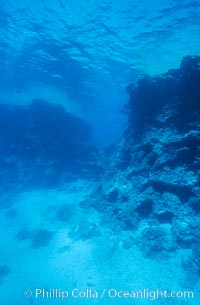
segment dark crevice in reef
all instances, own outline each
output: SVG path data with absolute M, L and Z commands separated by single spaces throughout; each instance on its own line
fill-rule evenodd
M 128 115 L 128 125 L 121 139 L 108 155 L 109 165 L 93 197 L 88 200 L 87 205 L 105 213 L 108 218 L 112 217 L 114 224 L 124 230 L 129 230 L 132 234 L 131 242 L 128 248 L 134 244 L 139 246 L 145 257 L 154 258 L 166 257 L 180 248 L 187 249 L 192 249 L 192 254 L 187 260 L 192 263 L 194 270 L 194 276 L 200 273 L 199 253 L 200 245 L 200 231 L 199 227 L 200 207 L 199 203 L 200 195 L 200 57 L 196 56 L 192 57 L 187 56 L 183 60 L 179 69 L 172 70 L 163 75 L 155 76 L 144 76 L 134 84 L 130 84 L 127 88 L 129 95 L 129 103 L 124 109 Z M 145 221 L 145 226 L 139 226 Z M 188 272 L 187 276 L 193 276 Z
M 182 185 L 168 183 L 160 181 L 149 181 L 144 185 L 144 189 L 150 186 L 152 186 L 155 192 L 163 193 L 166 192 L 171 193 L 176 195 L 180 198 L 182 202 L 188 202 L 188 201 L 192 195 L 193 194 L 191 189 L 189 186 L 185 185 L 181 186 Z
M 150 216 L 150 215 L 153 211 L 153 201 L 148 199 L 146 199 L 146 200 L 140 203 L 140 205 L 139 205 L 135 208 L 135 212 L 139 214 L 142 217 L 140 218 L 145 218 Z

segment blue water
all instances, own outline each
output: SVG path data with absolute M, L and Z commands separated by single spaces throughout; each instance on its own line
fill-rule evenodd
M 125 85 L 142 73 L 156 74 L 165 72 L 169 69 L 178 67 L 183 56 L 198 54 L 200 46 L 199 29 L 199 1 L 186 0 L 182 1 L 123 1 L 63 1 L 59 0 L 30 2 L 26 1 L 8 1 L 0 2 L 1 29 L 0 40 L 1 62 L 0 73 L 2 97 L 4 101 L 15 103 L 27 103 L 34 97 L 47 99 L 63 105 L 72 111 L 87 118 L 94 128 L 93 135 L 94 142 L 104 146 L 110 144 L 114 139 L 118 138 L 124 126 L 126 118 L 119 113 L 122 105 L 128 98 L 124 92 Z
M 178 69 L 184 56 L 200 55 L 200 0 L 79 0 L 19 0 L 0 0 L 0 219 L 0 305 L 71 304 L 147 304 L 152 302 L 148 299 L 133 300 L 124 298 L 97 300 L 90 298 L 70 298 L 63 301 L 58 298 L 35 298 L 35 289 L 58 289 L 71 291 L 76 288 L 83 289 L 91 288 L 100 292 L 114 288 L 119 290 L 164 289 L 173 290 L 188 289 L 197 291 L 198 299 L 192 300 L 182 299 L 170 300 L 172 304 L 199 304 L 199 273 L 189 277 L 180 284 L 183 268 L 182 258 L 191 255 L 191 248 L 177 248 L 178 254 L 153 260 L 144 256 L 137 244 L 130 246 L 132 240 L 138 237 L 132 235 L 133 226 L 122 227 L 111 218 L 110 212 L 117 201 L 119 206 L 112 214 L 116 216 L 121 205 L 124 207 L 128 201 L 127 192 L 131 197 L 130 179 L 124 180 L 131 174 L 123 168 L 130 168 L 134 158 L 134 153 L 130 156 L 127 152 L 129 148 L 124 139 L 123 132 L 128 123 L 128 113 L 123 112 L 129 100 L 126 88 L 128 84 L 147 74 L 151 76 L 160 75 L 172 69 Z M 186 184 L 194 186 L 199 177 L 198 171 L 193 175 L 192 168 L 185 177 Z M 102 189 L 102 201 L 94 208 L 93 200 Z M 141 220 L 137 236 L 149 223 Z M 125 193 L 119 200 L 117 191 L 112 192 L 116 187 Z M 120 168 L 119 161 L 124 153 L 125 157 L 124 163 Z M 30 289 L 34 295 L 24 295 L 25 289 Z M 177 161 L 177 173 L 184 176 Z M 109 199 L 110 207 L 103 205 L 105 198 Z M 169 139 L 174 142 L 169 123 Z M 165 231 L 171 231 L 169 223 L 164 225 Z M 165 304 L 166 300 L 156 300 L 157 304 Z M 183 212 L 182 227 L 186 226 Z M 175 194 L 171 201 L 178 200 Z M 155 192 L 158 199 L 162 196 Z M 124 143 L 124 150 L 119 149 Z

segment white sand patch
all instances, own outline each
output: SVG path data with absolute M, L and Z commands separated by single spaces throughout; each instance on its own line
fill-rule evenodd
M 101 305 L 114 304 L 149 304 L 150 300 L 135 300 L 115 299 L 110 301 L 107 297 L 103 300 L 79 299 L 72 299 L 65 301 L 47 299 L 40 301 L 36 300 L 32 303 L 23 296 L 23 290 L 29 288 L 33 290 L 37 288 L 57 288 L 71 290 L 75 288 L 81 289 L 91 288 L 100 292 L 104 287 L 107 291 L 112 288 L 127 290 L 157 289 L 180 289 L 179 281 L 182 276 L 182 271 L 180 264 L 179 251 L 169 258 L 158 261 L 145 259 L 135 245 L 128 249 L 123 248 L 123 241 L 129 237 L 130 232 L 112 233 L 109 227 L 100 226 L 101 215 L 93 209 L 79 208 L 79 202 L 85 198 L 92 190 L 93 184 L 81 180 L 76 183 L 69 184 L 58 190 L 39 190 L 21 193 L 17 198 L 14 207 L 18 216 L 11 218 L 5 217 L 5 210 L 1 210 L 0 217 L 0 231 L 6 233 L 1 236 L 1 249 L 0 256 L 2 264 L 8 265 L 11 271 L 0 287 L 0 304 L 7 305 L 13 305 L 13 298 L 16 304 L 22 305 L 39 304 L 84 304 L 88 305 L 93 303 Z M 33 231 L 39 229 L 43 229 L 53 232 L 53 236 L 49 243 L 44 247 L 37 248 L 31 247 L 31 239 L 21 240 L 16 237 L 19 231 L 24 228 Z M 72 207 L 73 214 L 65 221 L 58 219 L 57 210 L 63 205 Z M 91 236 L 90 226 L 95 226 L 99 234 Z M 164 304 L 161 299 L 157 304 Z M 190 304 L 198 304 L 190 300 Z M 175 304 L 182 304 L 176 300 Z

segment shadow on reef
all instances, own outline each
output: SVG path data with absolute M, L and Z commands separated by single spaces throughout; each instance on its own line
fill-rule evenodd
M 86 201 L 81 202 L 81 206 L 93 207 L 107 215 L 107 224 L 112 217 L 113 231 L 117 227 L 132 233 L 128 247 L 135 245 L 139 246 L 144 256 L 153 259 L 165 258 L 180 250 L 190 253 L 189 257 L 183 259 L 182 266 L 190 283 L 195 282 L 200 273 L 200 261 L 199 257 L 200 241 L 200 231 L 199 227 L 200 215 L 200 77 L 200 57 L 188 57 L 184 58 L 179 69 L 170 71 L 163 75 L 153 77 L 145 76 L 137 81 L 136 84 L 130 84 L 127 88 L 130 97 L 129 102 L 125 109 L 129 116 L 128 126 L 121 139 L 109 153 L 107 162 L 108 166 L 105 175 L 101 180 L 93 196 Z M 185 268 L 188 264 L 192 267 L 192 272 Z
M 15 187 L 16 182 L 25 186 L 39 187 L 54 186 L 59 183 L 62 179 L 71 180 L 77 177 L 97 177 L 102 169 L 98 164 L 97 157 L 98 151 L 90 143 L 90 126 L 85 123 L 82 119 L 66 112 L 62 106 L 54 104 L 41 100 L 34 100 L 27 106 L 17 106 L 0 104 L 0 166 L 1 172 L 0 177 L 2 185 Z

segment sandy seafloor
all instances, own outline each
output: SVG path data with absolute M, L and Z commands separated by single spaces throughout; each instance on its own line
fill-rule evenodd
M 71 291 L 76 288 L 81 291 L 90 288 L 100 294 L 103 289 L 107 291 L 112 288 L 123 290 L 133 291 L 145 289 L 152 290 L 160 289 L 179 290 L 183 282 L 183 271 L 181 267 L 181 257 L 188 254 L 188 250 L 181 250 L 172 254 L 168 257 L 152 260 L 144 258 L 137 246 L 128 247 L 124 246 L 133 234 L 129 231 L 124 231 L 113 227 L 111 219 L 91 208 L 80 207 L 79 203 L 91 193 L 94 182 L 80 180 L 64 185 L 58 189 L 46 189 L 24 192 L 17 195 L 9 209 L 2 209 L 0 215 L 0 231 L 6 233 L 1 235 L 1 243 L 0 258 L 3 265 L 7 265 L 10 269 L 10 273 L 2 279 L 0 287 L 0 305 L 57 304 L 97 304 L 101 305 L 114 304 L 148 304 L 154 301 L 147 299 L 120 299 L 116 298 L 110 299 L 105 296 L 103 299 L 80 298 L 76 299 L 70 296 L 64 300 L 56 298 L 35 299 L 35 289 L 58 289 Z M 27 230 L 32 231 L 41 229 L 53 232 L 53 239 L 45 246 L 32 247 L 30 239 L 19 240 L 19 230 Z M 194 299 L 175 299 L 159 299 L 153 302 L 159 304 L 184 304 L 199 304 L 198 296 L 195 292 L 200 291 L 200 283 L 194 283 L 192 288 L 195 294 Z M 68 216 L 61 217 L 62 221 L 57 217 L 59 207 L 64 207 L 70 211 Z M 33 297 L 28 298 L 24 296 L 24 289 L 32 289 Z M 187 283 L 183 283 L 187 289 Z

